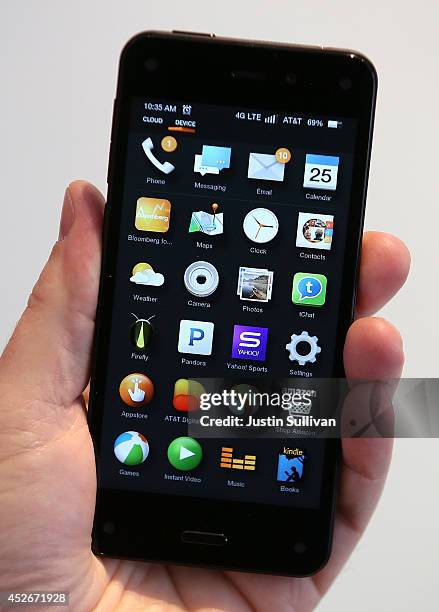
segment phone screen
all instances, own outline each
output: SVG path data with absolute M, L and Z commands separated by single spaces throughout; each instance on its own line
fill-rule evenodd
M 115 179 L 121 184 L 120 228 L 117 240 L 106 247 L 116 253 L 112 310 L 104 333 L 110 337 L 106 364 L 99 364 L 106 372 L 101 442 L 99 450 L 99 484 L 101 488 L 311 509 L 320 506 L 326 441 L 297 438 L 289 430 L 275 438 L 237 438 L 193 437 L 188 428 L 208 379 L 228 379 L 230 386 L 250 385 L 255 388 L 267 378 L 284 379 L 283 389 L 300 388 L 306 381 L 333 376 L 338 369 L 336 347 L 340 340 L 340 302 L 342 297 L 345 248 L 352 235 L 348 222 L 352 202 L 351 187 L 358 125 L 355 118 L 309 114 L 294 109 L 254 108 L 204 104 L 187 100 L 132 97 L 128 129 L 124 135 L 125 167 Z

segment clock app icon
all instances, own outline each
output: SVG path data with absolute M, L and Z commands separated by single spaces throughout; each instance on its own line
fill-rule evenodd
M 277 235 L 279 227 L 279 223 L 275 214 L 271 211 L 265 208 L 257 208 L 250 211 L 246 216 L 243 223 L 243 230 L 247 237 L 252 241 L 258 243 L 266 243 L 272 240 Z

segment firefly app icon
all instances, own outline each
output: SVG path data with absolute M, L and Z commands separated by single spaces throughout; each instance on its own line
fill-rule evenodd
M 305 273 L 300 272 L 295 274 L 293 279 L 292 302 L 297 305 L 310 306 L 323 306 L 326 298 L 327 279 L 326 275 Z
M 153 315 L 147 319 L 140 318 L 133 314 L 136 320 L 134 324 L 132 325 L 130 335 L 130 339 L 132 344 L 136 350 L 144 352 L 148 349 L 152 341 L 153 337 L 153 329 L 152 325 L 150 321 L 155 315 Z

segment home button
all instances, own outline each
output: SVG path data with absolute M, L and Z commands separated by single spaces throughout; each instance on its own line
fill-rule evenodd
M 227 536 L 221 533 L 206 532 L 198 531 L 192 531 L 186 530 L 181 533 L 181 539 L 184 543 L 191 544 L 205 545 L 218 546 L 223 546 L 227 544 L 228 540 Z

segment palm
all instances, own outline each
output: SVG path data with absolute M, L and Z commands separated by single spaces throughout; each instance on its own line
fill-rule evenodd
M 99 242 L 102 201 L 95 191 L 80 182 L 69 189 L 76 202 L 75 222 L 67 238 L 58 244 L 40 280 L 31 302 L 2 359 L 0 370 L 1 403 L 0 486 L 0 518 L 3 529 L 0 535 L 0 589 L 64 589 L 69 591 L 74 609 L 89 609 L 100 602 L 99 609 L 144 609 L 157 604 L 175 609 L 266 610 L 307 610 L 313 608 L 339 571 L 365 527 L 379 497 L 390 457 L 391 443 L 385 440 L 344 440 L 344 463 L 333 554 L 327 567 L 312 578 L 298 579 L 111 560 L 97 560 L 89 550 L 96 486 L 94 452 L 87 425 L 82 392 L 87 380 L 99 266 Z M 367 317 L 359 320 L 350 330 L 345 349 L 345 369 L 352 377 L 397 376 L 402 365 L 402 351 L 397 331 L 381 320 Z M 408 259 L 403 246 L 394 239 L 370 234 L 364 248 L 359 307 L 365 313 L 382 305 L 402 283 L 408 269 Z M 387 276 L 385 286 L 388 293 L 368 291 L 371 272 Z M 61 291 L 53 299 L 53 287 L 60 278 L 74 280 Z M 30 377 L 21 386 L 13 382 L 17 373 L 27 369 Z M 372 473 L 367 458 L 372 446 L 376 458 Z M 32 332 L 35 348 L 23 351 Z M 394 254 L 382 261 L 382 245 Z M 59 315 L 68 306 L 68 322 Z M 63 348 L 68 338 L 69 350 Z

